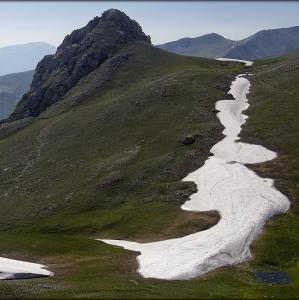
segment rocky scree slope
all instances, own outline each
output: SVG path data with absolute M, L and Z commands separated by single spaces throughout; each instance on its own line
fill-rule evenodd
M 30 91 L 26 93 L 18 105 L 14 113 L 9 117 L 9 121 L 15 120 L 28 117 L 36 117 L 48 107 L 60 100 L 80 79 L 96 69 L 125 45 L 131 42 L 140 41 L 150 44 L 150 37 L 145 35 L 138 23 L 132 20 L 123 13 L 115 9 L 111 9 L 103 13 L 102 17 L 96 17 L 92 20 L 84 27 L 74 31 L 64 39 L 63 43 L 59 46 L 55 55 L 47 55 L 43 59 L 37 66 L 34 75 Z

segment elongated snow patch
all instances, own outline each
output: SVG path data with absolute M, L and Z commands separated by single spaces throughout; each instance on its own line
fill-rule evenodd
M 217 116 L 225 128 L 223 132 L 225 138 L 211 148 L 211 155 L 202 167 L 186 176 L 182 181 L 194 181 L 197 185 L 198 191 L 194 194 L 182 205 L 182 209 L 190 211 L 204 211 L 217 210 L 221 217 L 220 221 L 210 229 L 179 238 L 149 243 L 141 243 L 118 240 L 100 240 L 107 243 L 142 253 L 137 258 L 139 265 L 138 271 L 142 276 L 163 279 L 189 279 L 204 274 L 221 266 L 239 263 L 247 259 L 251 256 L 249 247 L 251 243 L 261 231 L 265 223 L 274 215 L 286 212 L 290 205 L 289 200 L 284 195 L 274 188 L 272 179 L 262 178 L 242 164 L 259 163 L 276 158 L 276 153 L 268 150 L 261 146 L 238 142 L 242 124 L 246 121 L 247 116 L 241 112 L 249 107 L 246 95 L 249 90 L 250 84 L 248 80 L 239 75 L 232 83 L 230 92 L 236 100 L 221 100 L 216 103 L 216 109 L 220 111 Z
M 247 66 L 252 66 L 253 62 L 252 61 L 242 60 L 237 59 L 223 58 L 217 58 L 217 60 L 222 61 L 227 61 L 238 62 L 246 64 L 244 65 Z
M 6 279 L 26 279 L 38 277 L 51 276 L 54 274 L 46 269 L 46 266 L 40 264 L 16 260 L 0 257 L 0 278 L 1 280 Z

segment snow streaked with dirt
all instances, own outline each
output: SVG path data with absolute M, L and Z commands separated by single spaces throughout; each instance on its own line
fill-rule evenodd
M 38 277 L 48 276 L 52 276 L 53 274 L 52 272 L 48 271 L 46 266 L 40 264 L 16 260 L 0 257 L 0 280 L 7 279 L 26 279 Z
M 276 158 L 276 153 L 261 146 L 238 142 L 242 124 L 246 122 L 247 116 L 241 112 L 249 107 L 246 95 L 249 91 L 250 82 L 240 74 L 232 83 L 230 92 L 236 100 L 221 100 L 216 103 L 216 109 L 220 111 L 217 116 L 225 128 L 223 132 L 225 138 L 211 148 L 213 155 L 208 158 L 202 167 L 186 176 L 182 181 L 192 181 L 196 183 L 198 191 L 192 195 L 189 200 L 184 203 L 181 208 L 185 210 L 198 212 L 203 211 L 217 210 L 221 217 L 219 222 L 209 229 L 180 238 L 148 243 L 141 243 L 118 240 L 100 240 L 109 244 L 119 246 L 129 250 L 140 252 L 137 258 L 139 266 L 138 271 L 143 277 L 173 280 L 178 279 L 190 279 L 204 274 L 222 266 L 236 264 L 248 259 L 251 255 L 249 247 L 251 243 L 261 231 L 264 225 L 272 216 L 286 212 L 290 207 L 289 199 L 273 187 L 273 180 L 260 177 L 242 164 L 259 163 Z

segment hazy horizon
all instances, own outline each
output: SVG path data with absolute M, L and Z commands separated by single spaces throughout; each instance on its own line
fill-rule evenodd
M 142 27 L 144 32 L 151 36 L 153 44 L 160 44 L 186 37 L 195 37 L 215 32 L 229 39 L 238 40 L 245 38 L 261 30 L 295 26 L 299 25 L 298 19 L 299 7 L 299 2 L 119 2 L 115 1 L 95 2 L 71 2 L 0 2 L 0 47 L 33 42 L 46 42 L 57 47 L 62 41 L 65 36 L 74 30 L 84 26 L 96 16 L 100 16 L 104 11 L 110 8 L 115 8 L 125 12 L 130 17 L 138 22 Z

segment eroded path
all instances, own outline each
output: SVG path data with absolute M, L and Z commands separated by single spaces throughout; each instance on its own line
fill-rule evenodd
M 276 158 L 276 153 L 261 146 L 238 142 L 242 124 L 246 122 L 247 116 L 241 113 L 248 108 L 248 100 L 246 96 L 249 91 L 250 83 L 243 75 L 239 75 L 232 83 L 229 93 L 233 95 L 235 100 L 221 100 L 216 103 L 216 108 L 219 112 L 217 116 L 225 128 L 223 132 L 225 137 L 211 149 L 212 156 L 208 158 L 202 167 L 185 177 L 182 181 L 194 181 L 197 185 L 198 191 L 194 194 L 182 205 L 182 209 L 192 211 L 204 211 L 217 210 L 221 217 L 220 221 L 210 229 L 180 238 L 148 243 L 141 243 L 119 240 L 100 240 L 113 245 L 120 246 L 128 250 L 137 251 L 141 253 L 137 258 L 139 266 L 138 271 L 142 276 L 163 279 L 189 279 L 206 273 L 221 266 L 239 263 L 251 257 L 249 246 L 261 231 L 264 225 L 272 216 L 286 212 L 290 205 L 289 200 L 284 195 L 274 188 L 272 179 L 260 177 L 243 165 L 264 162 Z M 252 62 L 244 61 L 247 66 Z
M 38 277 L 53 276 L 54 274 L 53 272 L 49 271 L 45 265 L 29 262 L 0 257 L 0 280 L 25 279 L 29 279 Z M 27 162 L 24 168 L 21 172 L 16 178 L 17 184 L 19 180 L 29 168 L 31 168 L 41 155 L 41 151 L 45 143 L 42 138 L 44 134 L 48 133 L 49 127 L 48 125 L 42 129 L 37 138 L 38 146 L 36 152 L 36 156 L 32 159 Z

